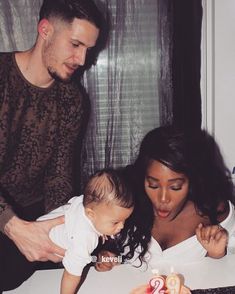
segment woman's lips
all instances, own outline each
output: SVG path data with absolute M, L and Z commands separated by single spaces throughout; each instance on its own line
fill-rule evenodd
M 169 216 L 170 212 L 171 211 L 163 210 L 157 210 L 157 215 L 162 218 L 167 218 Z

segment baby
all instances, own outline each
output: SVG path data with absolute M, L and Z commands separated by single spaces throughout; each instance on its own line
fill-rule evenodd
M 134 203 L 133 196 L 122 170 L 105 169 L 94 174 L 90 179 L 85 187 L 84 196 L 74 197 L 66 204 L 39 218 L 40 221 L 64 215 L 65 217 L 65 223 L 52 228 L 50 232 L 50 237 L 53 242 L 66 249 L 65 255 L 62 262 L 65 267 L 61 283 L 61 294 L 72 294 L 76 292 L 84 266 L 92 261 L 91 254 L 98 244 L 99 236 L 104 239 L 108 236 L 116 235 L 121 231 L 127 218 L 132 214 Z

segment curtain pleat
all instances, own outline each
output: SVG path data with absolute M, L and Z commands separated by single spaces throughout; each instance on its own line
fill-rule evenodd
M 172 12 L 169 8 L 170 0 L 137 0 L 112 0 L 103 1 L 109 9 L 111 16 L 111 30 L 108 47 L 99 55 L 97 64 L 84 74 L 84 83 L 91 101 L 91 114 L 82 153 L 82 177 L 92 174 L 95 170 L 110 166 L 115 167 L 124 166 L 132 162 L 137 156 L 140 142 L 145 134 L 151 129 L 172 120 L 172 79 L 170 67 L 172 52 L 171 39 L 172 29 L 169 23 L 169 16 Z
M 0 51 L 3 52 L 19 50 L 18 51 L 29 49 L 34 43 L 36 39 L 37 31 L 38 13 L 41 6 L 42 0 L 1 0 L 0 3 Z
M 90 100 L 90 114 L 82 149 L 82 155 L 80 160 L 80 147 L 76 150 L 79 164 L 75 163 L 80 183 L 80 176 L 83 182 L 96 170 L 105 167 L 113 167 L 124 166 L 134 161 L 137 155 L 140 143 L 144 135 L 151 129 L 161 125 L 173 122 L 179 126 L 191 128 L 200 125 L 201 118 L 200 81 L 200 48 L 202 9 L 200 0 L 94 0 L 101 4 L 109 10 L 111 27 L 108 46 L 100 54 L 96 64 L 85 72 L 82 81 Z M 36 40 L 38 15 L 42 0 L 1 0 L 0 5 L 0 51 L 24 50 L 30 48 Z

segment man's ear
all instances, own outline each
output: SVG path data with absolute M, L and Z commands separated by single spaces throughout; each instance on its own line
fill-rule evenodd
M 43 19 L 39 22 L 38 27 L 38 33 L 44 40 L 48 37 L 48 33 L 49 35 L 51 28 L 52 30 L 52 27 L 50 23 L 47 19 Z
M 86 216 L 91 220 L 93 220 L 95 216 L 95 212 L 92 208 L 88 207 L 86 207 L 85 210 Z

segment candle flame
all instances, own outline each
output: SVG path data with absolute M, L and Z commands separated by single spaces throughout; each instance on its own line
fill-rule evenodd
M 152 269 L 152 273 L 155 275 L 159 275 L 159 269 Z

